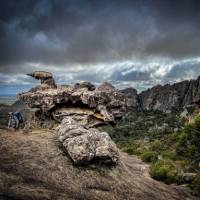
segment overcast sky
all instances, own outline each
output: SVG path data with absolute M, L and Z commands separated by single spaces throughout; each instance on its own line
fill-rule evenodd
M 22 90 L 26 90 L 32 87 L 37 82 L 24 74 L 37 70 L 44 70 L 53 72 L 58 83 L 72 83 L 84 80 L 90 81 L 96 84 L 105 81 L 109 81 L 117 87 L 122 88 L 131 86 L 140 91 L 158 84 L 172 83 L 186 79 L 196 78 L 200 73 L 200 1 L 186 0 L 74 0 L 0 0 L 0 94 L 14 94 Z

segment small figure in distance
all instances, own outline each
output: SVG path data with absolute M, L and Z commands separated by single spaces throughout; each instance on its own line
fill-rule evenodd
M 10 112 L 8 113 L 9 115 L 8 129 L 11 128 L 12 128 L 16 131 L 18 131 L 20 127 L 23 128 L 23 125 L 24 121 L 21 113 L 17 111 L 15 112 Z

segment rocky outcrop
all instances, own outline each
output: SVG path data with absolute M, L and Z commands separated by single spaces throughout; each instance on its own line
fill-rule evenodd
M 53 114 L 61 108 L 67 108 L 65 113 L 68 115 L 68 108 L 79 108 L 79 113 L 73 113 L 76 114 L 80 114 L 81 110 L 84 115 L 86 109 L 92 112 L 90 117 L 93 117 L 100 121 L 98 123 L 105 122 L 110 122 L 114 123 L 116 118 L 122 117 L 125 110 L 125 103 L 123 94 L 117 90 L 112 86 L 108 87 L 108 83 L 104 83 L 95 89 L 95 85 L 89 84 L 82 83 L 78 83 L 73 86 L 69 85 L 62 85 L 55 88 L 42 88 L 42 84 L 32 89 L 28 92 L 22 93 L 18 95 L 18 99 L 24 101 L 29 107 L 33 108 L 37 108 L 47 115 L 51 115 L 52 117 L 56 116 L 55 120 L 59 118 L 61 122 L 64 115 L 65 116 L 63 112 L 60 116 Z M 76 110 L 73 111 L 76 112 Z
M 52 88 L 56 88 L 56 86 L 52 73 L 43 71 L 36 71 L 30 74 L 27 74 L 27 75 L 32 77 L 36 79 L 41 81 L 41 85 L 40 85 L 39 89 Z
M 101 161 L 102 163 L 115 165 L 118 163 L 119 157 L 118 151 L 115 145 L 111 140 L 107 133 L 101 133 L 94 127 L 104 123 L 115 123 L 115 119 L 123 116 L 125 109 L 125 102 L 124 95 L 113 87 L 111 84 L 105 82 L 97 88 L 92 84 L 88 82 L 77 83 L 73 86 L 69 85 L 62 85 L 60 86 L 55 84 L 52 74 L 47 72 L 35 72 L 31 75 L 37 79 L 41 80 L 41 85 L 37 86 L 29 91 L 18 95 L 18 99 L 26 103 L 30 107 L 36 109 L 35 114 L 43 117 L 43 121 L 52 119 L 61 124 L 57 130 L 59 135 L 59 139 L 64 148 L 75 164 L 86 164 L 92 161 Z
M 140 103 L 138 94 L 136 89 L 129 87 L 131 88 L 128 88 L 120 90 L 125 96 L 125 104 L 128 108 L 137 109 L 135 110 L 140 110 Z
M 197 80 L 185 81 L 173 84 L 174 85 L 169 85 L 169 84 L 162 86 L 156 86 L 146 91 L 142 92 L 139 96 L 141 104 L 143 110 L 158 110 L 166 112 L 170 112 L 176 109 L 177 110 L 192 105 L 199 99 L 200 99 L 200 76 Z
M 125 94 L 126 103 L 127 108 L 134 108 L 144 110 L 157 110 L 165 112 L 170 112 L 176 110 L 180 110 L 186 107 L 193 106 L 195 106 L 195 102 L 198 102 L 200 99 L 200 76 L 197 80 L 185 81 L 173 84 L 174 85 L 167 84 L 163 86 L 159 85 L 155 86 L 152 88 L 142 92 L 138 95 L 135 89 L 131 89 L 127 89 L 121 91 Z
M 57 141 L 57 133 L 51 130 L 43 129 L 34 129 L 26 134 L 21 134 L 4 129 L 0 133 L 0 199 L 3 200 L 86 200 L 146 200 L 191 200 L 195 199 L 182 186 L 168 185 L 150 178 L 148 165 L 144 163 L 134 155 L 128 155 L 124 153 L 120 153 L 120 160 L 118 165 L 114 167 L 94 164 L 82 167 L 76 167 L 71 164 L 71 160 L 64 154 Z
M 62 143 L 64 148 L 69 155 L 70 157 L 76 165 L 86 164 L 90 162 L 95 161 L 102 162 L 106 164 L 116 165 L 118 163 L 119 157 L 118 149 L 107 133 L 98 131 L 98 129 L 94 128 L 88 128 L 81 123 L 73 119 L 73 117 L 68 117 L 64 118 L 61 124 L 58 128 L 59 137 L 59 141 Z
M 171 85 L 159 86 L 161 85 L 153 87 L 153 88 L 141 93 L 139 96 L 140 98 L 141 106 L 143 110 L 158 110 L 162 111 L 167 112 L 171 111 L 173 108 L 179 108 L 180 104 L 179 106 L 180 101 L 178 91 L 174 89 L 176 88 L 169 86 Z

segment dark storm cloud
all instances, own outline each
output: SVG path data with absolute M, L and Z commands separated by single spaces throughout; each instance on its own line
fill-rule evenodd
M 200 27 L 199 5 L 198 1 L 166 1 L 162 0 L 136 1 L 122 1 L 118 0 L 114 1 L 93 1 L 85 0 L 75 1 L 63 0 L 59 1 L 49 0 L 51 1 L 43 0 L 39 1 L 35 0 L 24 0 L 14 1 L 11 0 L 7 1 L 1 1 L 0 16 L 0 22 L 1 26 L 0 33 L 0 62 L 1 68 L 12 64 L 28 62 L 38 62 L 46 64 L 58 64 L 62 65 L 68 63 L 91 63 L 112 62 L 118 60 L 123 60 L 130 59 L 134 56 L 142 57 L 152 55 L 166 55 L 174 57 L 197 56 L 200 52 L 200 44 L 198 35 Z
M 200 50 L 200 39 L 198 35 L 200 30 L 200 1 L 179 0 L 171 1 L 163 1 L 159 0 L 161 1 L 156 1 L 156 4 L 151 4 L 152 15 L 155 20 L 155 24 L 157 31 L 157 35 L 149 43 L 146 47 L 146 52 L 150 54 L 166 55 L 175 58 L 180 58 L 194 56 L 199 56 Z
M 144 20 L 138 16 L 139 11 L 128 9 L 126 4 L 123 6 L 122 2 L 117 3 L 102 1 L 78 1 L 54 1 L 35 1 L 35 3 L 30 3 L 30 12 L 27 2 L 24 6 L 23 3 L 18 4 L 14 3 L 2 6 L 6 11 L 2 13 L 1 21 L 2 31 L 0 43 L 2 48 L 0 54 L 1 65 L 5 66 L 11 63 L 34 62 L 39 62 L 47 64 L 82 63 L 87 63 L 106 62 L 112 60 L 127 58 L 131 55 L 133 50 L 138 49 L 139 43 L 138 37 L 143 32 L 145 36 L 145 29 L 139 24 Z M 12 17 L 7 15 L 8 12 L 13 13 Z M 7 19 L 4 15 L 8 17 Z

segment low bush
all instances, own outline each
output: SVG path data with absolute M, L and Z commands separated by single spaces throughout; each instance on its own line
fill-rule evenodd
M 164 159 L 175 160 L 176 158 L 176 152 L 169 150 L 164 151 L 162 152 L 162 156 Z
M 157 151 L 158 152 L 162 150 L 163 150 L 163 144 L 160 142 L 162 141 L 156 140 L 152 142 L 151 142 L 150 146 L 151 144 L 150 149 L 153 151 Z
M 144 152 L 143 148 L 139 147 L 135 150 L 135 155 L 140 156 L 144 153 Z
M 168 184 L 173 183 L 179 183 L 181 178 L 180 174 L 178 172 L 172 163 L 167 161 L 158 161 L 154 163 L 153 163 L 150 168 L 150 173 L 151 177 L 157 180 L 162 181 Z
M 144 162 L 155 162 L 156 161 L 158 157 L 157 153 L 156 153 L 152 151 L 146 151 L 148 152 L 144 152 L 141 157 Z
M 200 196 L 200 174 L 198 174 L 194 180 L 191 185 L 191 189 L 193 190 L 194 194 Z
M 197 168 L 200 161 L 200 117 L 197 117 L 194 121 L 193 123 L 188 124 L 184 127 L 182 135 L 177 145 L 176 152 L 178 156 L 181 156 L 186 159 L 190 161 L 193 166 L 197 166 L 196 168 Z
M 130 147 L 128 147 L 124 149 L 124 152 L 129 153 L 127 154 L 131 155 L 135 154 L 135 152 L 134 148 Z

